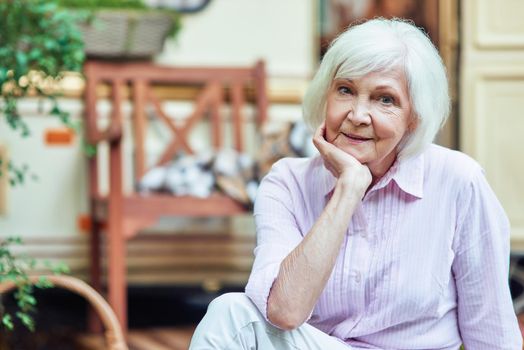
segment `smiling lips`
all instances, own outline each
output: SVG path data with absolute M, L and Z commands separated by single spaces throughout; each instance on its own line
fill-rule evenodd
M 373 139 L 353 134 L 349 133 L 341 133 L 352 143 L 358 144 L 368 141 Z

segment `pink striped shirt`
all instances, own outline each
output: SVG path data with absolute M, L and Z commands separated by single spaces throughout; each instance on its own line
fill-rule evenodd
M 509 253 L 509 222 L 499 202 L 490 188 L 479 165 L 466 155 L 432 144 L 423 154 L 394 164 L 378 183 L 370 189 L 353 215 L 333 271 L 307 323 L 343 340 L 352 348 L 377 349 L 458 349 L 463 342 L 467 350 L 522 349 L 522 340 L 513 308 L 508 285 Z M 278 273 L 281 262 L 306 235 L 324 208 L 337 180 L 324 168 L 321 157 L 309 158 L 286 158 L 275 164 L 260 186 L 255 207 L 257 238 L 254 264 L 246 292 L 267 319 L 266 307 L 270 289 Z

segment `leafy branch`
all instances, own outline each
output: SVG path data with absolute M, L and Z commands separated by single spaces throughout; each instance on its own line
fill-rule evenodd
M 13 130 L 17 130 L 23 138 L 30 135 L 28 126 L 22 119 L 17 107 L 17 103 L 20 98 L 28 96 L 37 96 L 49 98 L 53 104 L 54 114 L 60 116 L 64 119 L 68 120 L 68 113 L 61 110 L 56 100 L 59 93 L 56 88 L 63 76 L 62 71 L 80 71 L 84 60 L 83 41 L 82 35 L 76 24 L 77 18 L 58 6 L 57 1 L 37 0 L 8 0 L 0 2 L 0 35 L 0 90 L 2 98 L 0 108 L 0 113 L 4 114 L 8 124 Z
M 21 98 L 32 96 L 46 99 L 51 102 L 50 114 L 59 118 L 64 125 L 78 130 L 69 117 L 69 113 L 60 108 L 57 99 L 60 95 L 59 84 L 65 71 L 80 71 L 84 62 L 83 37 L 76 23 L 79 18 L 59 6 L 56 0 L 0 0 L 0 118 L 4 117 L 8 126 L 23 138 L 31 136 L 29 128 L 18 110 L 18 102 Z M 15 284 L 16 290 L 14 297 L 17 303 L 18 309 L 14 315 L 7 313 L 0 300 L 0 324 L 9 330 L 14 327 L 14 318 L 18 318 L 28 329 L 34 329 L 33 313 L 37 304 L 34 294 L 34 289 L 51 287 L 49 281 L 41 278 L 35 285 L 29 281 L 29 272 L 36 268 L 38 262 L 30 257 L 13 254 L 13 246 L 22 244 L 21 238 L 0 239 L 0 282 L 10 282 Z M 23 185 L 25 177 L 34 177 L 27 164 L 19 165 L 6 159 L 0 159 L 0 169 L 4 169 L 0 176 L 9 176 L 10 185 Z M 49 269 L 56 273 L 67 271 L 67 267 L 63 264 L 53 265 L 47 264 Z
M 29 278 L 29 272 L 35 270 L 38 264 L 36 260 L 27 256 L 19 256 L 12 253 L 12 246 L 22 244 L 22 240 L 17 237 L 10 237 L 0 243 L 0 283 L 11 282 L 16 285 L 16 291 L 14 294 L 18 309 L 14 316 L 19 319 L 24 326 L 31 330 L 34 330 L 34 321 L 32 315 L 36 310 L 37 301 L 34 295 L 35 288 L 49 288 L 53 286 L 44 276 L 40 277 L 36 284 L 32 283 Z M 14 329 L 13 315 L 7 312 L 0 302 L 0 312 L 1 324 L 6 328 L 10 330 Z M 60 274 L 69 272 L 68 267 L 62 263 L 52 264 L 49 262 L 43 262 L 44 266 L 55 274 Z

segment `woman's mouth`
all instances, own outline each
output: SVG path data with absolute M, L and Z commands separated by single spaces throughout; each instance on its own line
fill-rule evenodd
M 348 133 L 342 133 L 350 143 L 356 144 L 360 144 L 365 142 L 368 141 L 372 140 L 372 138 L 370 138 L 354 134 Z

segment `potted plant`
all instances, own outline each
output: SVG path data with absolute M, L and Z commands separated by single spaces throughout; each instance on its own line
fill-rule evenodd
M 0 76 L 0 118 L 0 122 L 6 122 L 14 132 L 19 133 L 22 138 L 30 135 L 29 128 L 18 111 L 18 102 L 21 98 L 32 96 L 44 98 L 51 101 L 50 114 L 55 115 L 67 126 L 73 127 L 68 113 L 61 109 L 57 100 L 59 93 L 57 88 L 64 71 L 80 71 L 84 60 L 82 35 L 75 23 L 76 19 L 60 8 L 55 0 L 5 0 L 0 2 Z M 32 257 L 22 257 L 13 253 L 12 245 L 21 243 L 20 238 L 9 238 L 0 236 L 0 283 L 11 282 L 15 284 L 17 290 L 14 295 L 19 307 L 15 317 L 31 330 L 34 326 L 31 314 L 37 304 L 33 294 L 33 287 L 47 287 L 51 285 L 44 279 L 35 284 L 27 276 L 37 263 Z M 20 166 L 11 161 L 0 159 L 7 171 L 1 172 L 0 176 L 7 176 L 12 186 L 22 184 L 29 171 L 27 165 Z M 0 302 L 0 328 L 6 327 L 10 330 L 13 326 L 13 316 L 4 312 Z M 64 271 L 64 266 L 58 266 L 57 272 Z
M 61 6 L 71 10 L 81 11 L 84 15 L 84 20 L 80 22 L 80 27 L 83 33 L 85 42 L 85 52 L 88 57 L 110 59 L 148 59 L 162 50 L 165 39 L 169 36 L 174 37 L 180 29 L 180 18 L 178 13 L 172 9 L 150 7 L 143 0 L 60 0 Z

